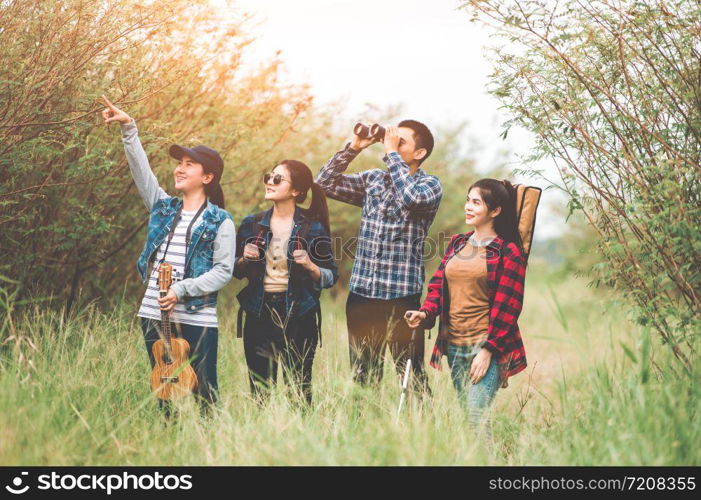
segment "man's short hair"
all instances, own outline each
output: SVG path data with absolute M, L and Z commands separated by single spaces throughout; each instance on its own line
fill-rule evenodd
M 404 127 L 412 129 L 413 133 L 413 137 L 416 145 L 416 149 L 420 149 L 422 148 L 426 149 L 426 155 L 419 161 L 419 165 L 431 155 L 434 145 L 434 139 L 432 134 L 426 125 L 415 120 L 404 120 L 399 123 L 398 127 Z

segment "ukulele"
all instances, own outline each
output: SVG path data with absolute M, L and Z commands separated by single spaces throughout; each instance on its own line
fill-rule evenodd
M 198 383 L 196 374 L 188 362 L 190 349 L 189 343 L 184 339 L 171 336 L 170 311 L 161 310 L 161 321 L 160 338 L 154 344 L 152 348 L 155 364 L 150 377 L 151 387 L 160 400 L 170 400 L 190 394 L 196 389 Z M 158 268 L 158 281 L 160 298 L 167 294 L 172 282 L 172 266 L 164 261 Z

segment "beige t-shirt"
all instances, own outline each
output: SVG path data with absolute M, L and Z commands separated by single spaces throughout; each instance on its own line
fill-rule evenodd
M 270 245 L 266 253 L 266 264 L 265 275 L 263 281 L 265 292 L 285 292 L 288 288 L 289 272 L 286 251 L 291 232 L 291 228 L 286 234 L 276 234 L 271 238 Z
M 486 247 L 477 247 L 467 243 L 461 251 L 450 259 L 445 269 L 445 274 L 448 284 L 450 299 L 448 334 L 448 341 L 453 344 L 463 346 L 479 344 L 486 339 L 489 325 L 489 301 L 488 278 L 486 258 Z

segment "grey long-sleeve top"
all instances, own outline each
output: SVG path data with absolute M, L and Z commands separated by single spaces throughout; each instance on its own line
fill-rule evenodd
M 171 287 L 179 301 L 188 296 L 200 296 L 220 290 L 232 279 L 235 259 L 236 233 L 233 221 L 227 218 L 220 225 L 215 240 L 212 269 L 194 278 L 188 278 L 174 283 Z M 160 186 L 150 167 L 146 154 L 139 139 L 136 124 L 133 119 L 130 124 L 121 124 L 122 138 L 129 167 L 139 193 L 149 212 L 158 200 L 169 196 Z

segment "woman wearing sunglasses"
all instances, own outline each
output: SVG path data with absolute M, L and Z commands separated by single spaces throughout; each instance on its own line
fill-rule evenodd
M 281 362 L 286 382 L 310 405 L 312 400 L 311 382 L 313 361 L 317 345 L 320 341 L 320 305 L 319 300 L 321 289 L 331 287 L 338 277 L 331 246 L 327 203 L 323 191 L 313 180 L 312 172 L 304 163 L 294 160 L 284 160 L 263 177 L 266 198 L 274 205 L 266 211 L 244 217 L 237 235 L 236 267 L 233 275 L 238 279 L 248 278 L 248 285 L 237 295 L 240 305 L 238 327 L 240 333 L 243 313 L 247 314 L 243 330 L 244 349 L 252 392 L 261 402 L 265 400 L 272 384 L 276 382 L 278 362 Z M 312 199 L 308 210 L 297 205 L 305 201 L 311 189 Z

